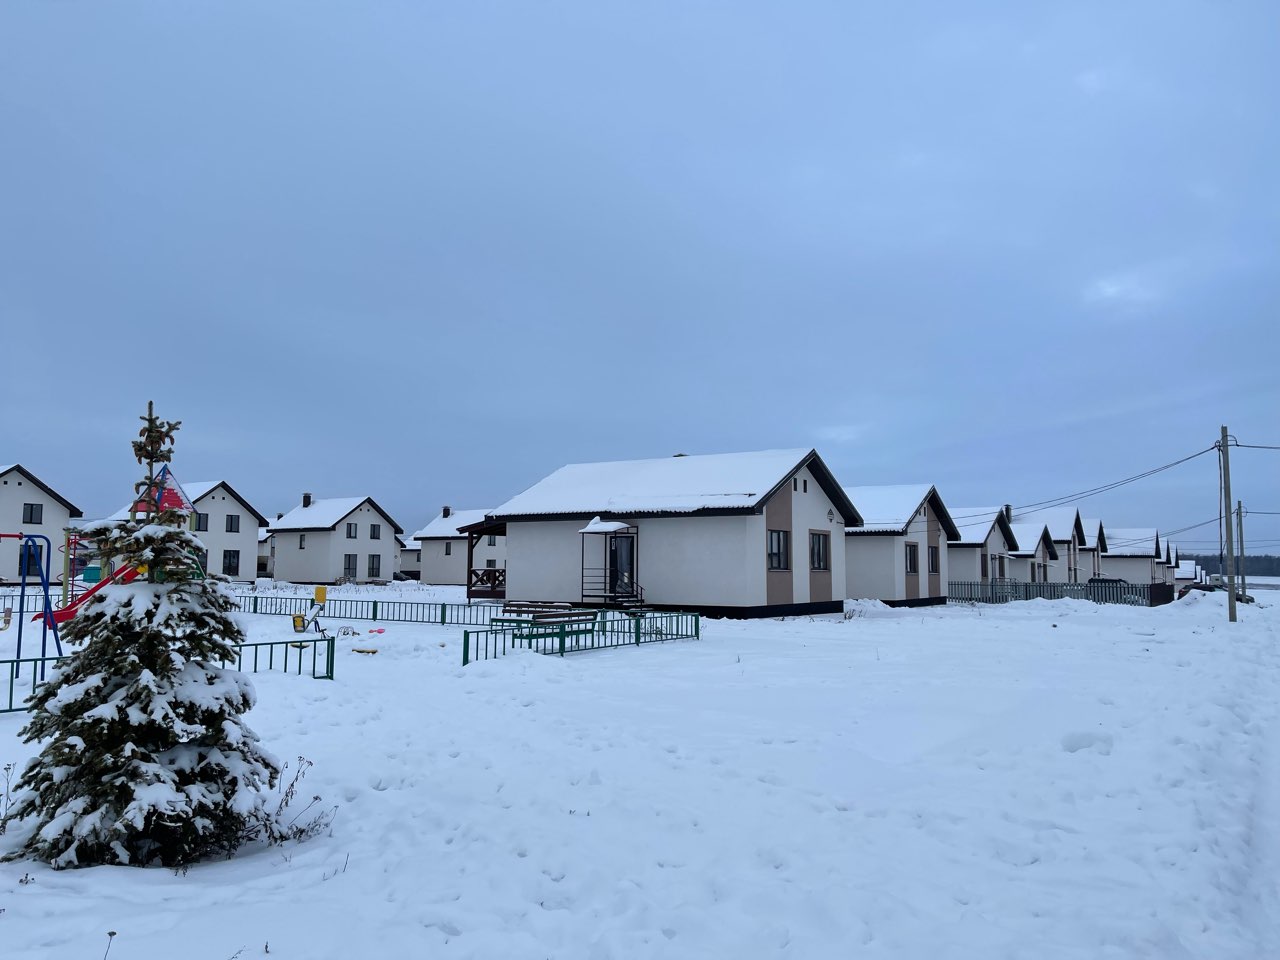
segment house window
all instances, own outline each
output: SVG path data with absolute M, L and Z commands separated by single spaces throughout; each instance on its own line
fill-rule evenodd
M 19 576 L 24 575 L 31 578 L 39 578 L 43 565 L 43 545 L 25 542 L 19 556 Z
M 43 505 L 38 503 L 24 503 L 23 506 L 22 520 L 23 524 L 42 524 Z
M 486 568 L 491 569 L 496 569 L 496 559 L 491 558 L 486 560 Z
M 1034 562 L 1030 564 L 1030 578 L 1032 583 L 1037 583 L 1037 574 L 1039 565 Z
M 799 492 L 799 480 L 797 477 L 793 477 L 793 492 Z
M 928 573 L 935 575 L 940 574 L 940 547 L 932 545 L 928 547 Z
M 345 534 L 347 539 L 356 539 L 358 535 L 358 524 L 355 522 L 347 522 L 345 526 Z
M 810 569 L 817 571 L 825 571 L 830 569 L 829 562 L 829 534 L 810 532 Z
M 496 547 L 496 534 L 489 534 L 487 543 L 489 547 Z
M 298 541 L 298 547 L 300 550 L 305 549 L 306 545 L 306 537 L 305 533 L 301 533 L 303 534 L 299 534 Z
M 357 576 L 357 570 L 358 554 L 344 554 L 344 570 L 343 575 L 345 579 L 354 580 Z
M 370 524 L 370 539 L 376 540 L 380 538 L 380 524 Z
M 203 572 L 208 570 L 208 550 L 203 549 L 196 552 L 195 557 L 199 566 L 201 571 Z
M 444 556 L 450 556 L 452 552 L 452 541 L 446 540 L 444 544 Z
M 908 575 L 918 575 L 918 544 L 910 542 L 905 544 L 905 570 Z
M 1003 554 L 997 558 L 998 562 L 998 575 L 1000 579 L 1006 579 L 1006 558 Z
M 228 514 L 226 517 L 225 532 L 230 533 L 236 533 L 240 532 L 240 518 L 238 514 Z
M 233 577 L 239 576 L 240 570 L 240 550 L 224 550 L 222 557 L 222 572 L 224 576 Z
M 807 478 L 802 480 L 802 492 L 807 493 Z
M 193 514 L 194 520 L 193 530 L 197 532 L 203 532 L 208 531 L 209 514 L 205 513 L 197 513 Z
M 980 555 L 980 576 L 982 580 L 987 580 L 989 577 L 989 557 L 986 553 Z
M 768 530 L 768 570 L 786 571 L 790 569 L 790 549 L 789 544 L 790 532 L 783 530 Z
M 376 578 L 380 577 L 380 564 L 381 558 L 379 554 L 370 554 L 368 557 L 368 577 L 372 578 Z

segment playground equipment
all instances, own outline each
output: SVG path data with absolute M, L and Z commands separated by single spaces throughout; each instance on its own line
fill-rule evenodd
M 52 543 L 48 536 L 19 533 L 0 533 L 0 539 L 17 539 L 19 543 L 19 577 L 20 587 L 17 623 L 17 650 L 15 660 L 21 661 L 25 618 L 22 614 L 25 609 L 25 601 L 30 561 L 33 556 L 41 558 L 34 571 L 39 574 L 40 588 L 43 598 L 42 609 L 33 620 L 41 621 L 41 674 L 43 678 L 45 665 L 43 661 L 48 655 L 48 640 L 51 633 L 58 657 L 63 654 L 58 631 L 58 623 L 54 617 L 55 611 L 50 592 L 50 559 L 52 551 Z M 9 611 L 5 624 L 6 629 L 13 615 Z M 20 667 L 20 663 L 15 665 L 15 670 Z
M 0 615 L 0 631 L 7 630 L 11 624 L 13 611 L 11 607 L 5 607 Z
M 293 628 L 296 633 L 304 633 L 313 626 L 318 634 L 324 637 L 328 636 L 319 624 L 318 619 L 324 608 L 327 596 L 327 588 L 319 585 L 315 590 L 312 606 L 306 614 L 294 614 L 292 618 Z
M 100 580 L 65 606 L 49 611 L 38 613 L 32 620 L 38 620 L 44 617 L 51 618 L 55 624 L 62 624 L 78 613 L 82 606 L 102 588 L 115 583 L 128 584 L 146 572 L 144 567 L 122 566 Z

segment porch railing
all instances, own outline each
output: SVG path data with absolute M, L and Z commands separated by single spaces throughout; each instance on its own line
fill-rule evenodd
M 336 639 L 329 637 L 308 637 L 294 640 L 244 644 L 237 647 L 234 661 L 224 661 L 222 666 L 248 673 L 280 672 L 319 679 L 334 679 Z M 34 694 L 52 667 L 66 657 L 53 656 L 40 658 L 0 659 L 0 714 L 19 712 L 27 709 L 26 700 Z
M 948 588 L 948 600 L 953 602 L 1006 603 L 1018 600 L 1076 598 L 1104 604 L 1124 604 L 1138 606 L 1157 606 L 1173 601 L 1173 592 L 1170 585 L 1161 583 L 1129 583 L 1112 581 L 1095 583 L 1051 583 L 996 579 L 978 582 L 950 581 Z
M 469 598 L 482 599 L 490 598 L 501 599 L 505 597 L 506 587 L 506 568 L 470 568 L 468 575 L 467 595 Z
M 681 639 L 700 639 L 700 615 L 695 613 L 673 612 L 644 612 L 611 615 L 609 611 L 600 611 L 594 624 L 570 623 L 531 623 L 463 631 L 463 666 L 478 660 L 495 659 L 517 649 L 527 649 L 549 655 L 559 655 Z
M 581 580 L 581 596 L 584 601 L 644 603 L 644 590 L 629 574 L 613 571 L 608 568 L 583 568 Z

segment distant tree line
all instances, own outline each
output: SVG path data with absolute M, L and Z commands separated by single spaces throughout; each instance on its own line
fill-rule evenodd
M 1245 555 L 1243 573 L 1247 576 L 1273 576 L 1280 577 L 1280 555 Z M 1219 554 L 1203 555 L 1190 554 L 1179 552 L 1179 560 L 1194 560 L 1205 570 L 1211 573 L 1225 572 L 1225 560 L 1220 561 Z M 1237 570 L 1241 559 L 1237 558 Z

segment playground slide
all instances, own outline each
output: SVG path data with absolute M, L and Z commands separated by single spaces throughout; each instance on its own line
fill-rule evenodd
M 128 584 L 139 576 L 138 568 L 131 566 L 124 566 L 117 570 L 109 577 L 103 579 L 77 598 L 73 603 L 52 612 L 52 620 L 59 625 L 67 621 L 77 613 L 82 604 L 104 586 L 116 583 Z M 38 622 L 44 613 L 38 613 L 31 619 Z

